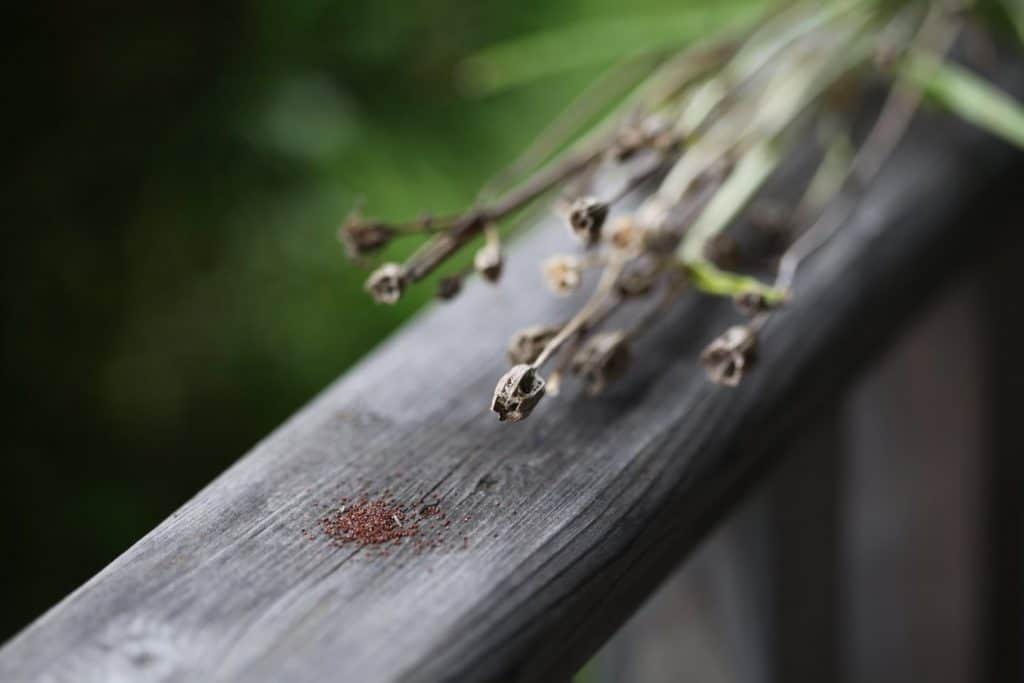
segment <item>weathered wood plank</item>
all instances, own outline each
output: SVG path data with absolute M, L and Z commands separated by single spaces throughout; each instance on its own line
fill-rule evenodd
M 983 484 L 988 436 L 985 421 L 992 408 L 987 390 L 989 367 L 980 309 L 981 287 L 974 271 L 935 306 L 928 306 L 925 313 L 852 390 L 844 408 L 847 439 L 846 480 L 840 497 L 845 522 L 841 538 L 843 567 L 842 638 L 846 680 L 891 683 L 916 680 L 938 683 L 1012 679 L 986 679 L 982 660 L 984 560 Z
M 1021 494 L 1024 489 L 1024 437 L 1020 425 L 1020 398 L 1024 393 L 1024 375 L 1016 370 L 1024 327 L 1024 307 L 1019 299 L 1009 294 L 1018 288 L 1024 244 L 1015 248 L 993 252 L 987 259 L 984 283 L 984 315 L 988 346 L 988 385 L 991 410 L 988 415 L 986 479 L 984 483 L 986 528 L 983 540 L 987 551 L 982 559 L 983 569 L 982 588 L 984 592 L 982 645 L 985 669 L 980 680 L 996 682 L 1024 680 L 1024 651 L 1020 646 L 1024 639 L 1024 501 Z M 1019 228 L 1024 207 L 1024 197 L 1018 196 L 1014 211 L 1002 217 L 1005 224 Z
M 953 267 L 965 261 L 964 247 L 995 237 L 963 213 L 1015 158 L 1005 148 L 958 124 L 932 121 L 913 135 L 847 226 L 802 275 L 795 303 L 767 327 L 760 367 L 735 391 L 708 384 L 693 362 L 699 348 L 734 318 L 728 307 L 700 300 L 681 305 L 639 349 L 640 363 L 628 379 L 600 401 L 571 397 L 549 400 L 523 425 L 501 425 L 487 413 L 487 400 L 503 365 L 503 348 L 510 331 L 531 322 L 559 319 L 567 308 L 542 294 L 536 262 L 567 239 L 562 228 L 538 230 L 517 245 L 504 287 L 471 286 L 459 303 L 423 314 L 113 563 L 0 650 L 0 680 L 106 681 L 119 680 L 518 680 L 562 679 L 577 669 L 689 551 L 766 465 L 766 458 L 837 390 Z M 437 493 L 468 535 L 468 546 L 416 554 L 409 547 L 382 559 L 306 540 L 299 532 L 317 512 L 315 505 L 361 489 L 387 488 L 406 501 Z

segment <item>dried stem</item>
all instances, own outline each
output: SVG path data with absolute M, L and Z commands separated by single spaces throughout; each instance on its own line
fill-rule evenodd
M 562 182 L 599 160 L 605 148 L 596 146 L 566 158 L 558 163 L 543 170 L 523 185 L 508 192 L 492 204 L 475 208 L 450 223 L 451 229 L 429 241 L 408 260 L 404 266 L 405 276 L 410 283 L 421 280 L 432 272 L 445 260 L 480 233 L 488 224 L 499 221 L 530 203 Z
M 545 347 L 539 356 L 531 365 L 535 369 L 540 369 L 555 352 L 574 334 L 590 321 L 592 317 L 598 312 L 611 292 L 615 281 L 621 272 L 623 263 L 620 259 L 615 259 L 606 267 L 594 292 L 588 301 Z
M 649 55 L 622 61 L 608 69 L 599 79 L 590 85 L 549 125 L 537 137 L 513 162 L 485 184 L 478 195 L 478 202 L 492 198 L 498 188 L 517 178 L 524 172 L 544 162 L 557 150 L 573 138 L 582 127 L 615 100 L 636 87 L 636 80 L 641 71 L 648 69 Z
M 887 97 L 875 122 L 851 163 L 848 181 L 859 187 L 865 186 L 878 175 L 885 161 L 889 158 L 904 136 L 921 102 L 921 92 L 896 82 Z M 847 196 L 832 204 L 827 211 L 790 246 L 781 259 L 775 283 L 776 289 L 791 290 L 797 268 L 811 254 L 827 242 L 856 209 L 855 198 Z M 938 2 L 930 6 L 929 11 L 915 40 L 938 54 L 945 54 L 953 44 L 959 31 L 960 24 L 953 21 Z

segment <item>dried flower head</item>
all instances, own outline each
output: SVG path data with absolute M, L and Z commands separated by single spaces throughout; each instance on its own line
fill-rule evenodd
M 606 237 L 613 248 L 623 251 L 634 251 L 640 249 L 642 242 L 642 231 L 634 218 L 628 215 L 618 217 L 613 221 Z
M 474 269 L 486 280 L 493 283 L 499 281 L 503 266 L 503 259 L 499 242 L 495 241 L 488 241 L 474 254 Z
M 739 384 L 744 374 L 753 364 L 756 359 L 757 343 L 757 333 L 747 325 L 738 325 L 729 328 L 703 350 L 700 360 L 710 379 L 722 385 L 733 387 Z
M 558 333 L 561 328 L 560 326 L 539 325 L 533 325 L 518 331 L 511 338 L 508 349 L 508 358 L 513 365 L 533 363 L 541 353 L 545 347 Z
M 400 264 L 386 263 L 377 268 L 370 276 L 365 284 L 365 288 L 377 303 L 395 304 L 403 293 L 405 285 L 405 277 L 404 270 Z
M 544 279 L 548 287 L 554 292 L 561 295 L 565 295 L 577 289 L 581 281 L 582 265 L 579 258 L 571 255 L 556 255 L 546 260 L 542 267 Z
M 357 216 L 351 216 L 338 231 L 338 237 L 350 258 L 354 259 L 380 249 L 386 245 L 394 238 L 396 231 L 391 227 L 383 223 L 375 222 L 364 222 Z
M 446 300 L 450 300 L 459 294 L 462 288 L 463 280 L 462 274 L 456 274 L 441 278 L 438 285 L 437 295 L 439 299 Z
M 517 422 L 528 417 L 543 396 L 545 389 L 545 383 L 543 379 L 532 366 L 525 364 L 520 364 L 515 366 L 504 375 L 497 384 L 492 399 L 491 410 L 498 414 L 499 421 L 506 422 Z
M 601 236 L 601 232 L 609 211 L 608 204 L 588 196 L 579 198 L 573 201 L 569 208 L 568 215 L 568 223 L 573 234 L 587 246 L 592 246 L 599 242 Z
M 607 384 L 621 377 L 630 366 L 631 356 L 627 335 L 622 331 L 609 331 L 595 334 L 586 341 L 572 359 L 569 369 L 583 381 L 589 394 L 594 395 L 601 393 Z

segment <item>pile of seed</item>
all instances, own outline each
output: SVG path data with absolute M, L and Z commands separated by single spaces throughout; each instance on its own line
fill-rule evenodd
M 420 525 L 412 520 L 404 507 L 387 498 L 380 498 L 372 500 L 362 498 L 344 505 L 320 518 L 319 525 L 321 532 L 337 545 L 355 544 L 361 546 L 381 545 L 387 543 L 399 543 L 404 538 L 411 538 L 420 534 Z
M 319 512 L 310 527 L 300 529 L 302 536 L 310 542 L 321 538 L 337 547 L 353 547 L 365 551 L 360 554 L 368 558 L 387 557 L 400 546 L 408 546 L 413 555 L 444 549 L 467 549 L 469 541 L 468 530 L 456 529 L 471 522 L 471 515 L 464 515 L 453 524 L 439 496 L 430 496 L 409 502 L 396 499 L 389 488 L 375 493 L 363 494 L 358 497 L 341 497 L 336 505 L 318 504 Z

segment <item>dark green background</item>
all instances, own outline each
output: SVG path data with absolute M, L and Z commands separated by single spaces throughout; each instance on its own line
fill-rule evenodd
M 3 223 L 0 368 L 6 402 L 0 434 L 5 553 L 0 638 L 9 636 L 96 572 L 219 473 L 354 361 L 430 296 L 429 285 L 395 308 L 374 307 L 360 290 L 364 274 L 346 263 L 333 235 L 341 217 L 361 194 L 371 213 L 400 217 L 452 209 L 471 199 L 478 183 L 508 160 L 598 72 L 587 67 L 487 96 L 468 96 L 457 77 L 461 60 L 486 45 L 546 28 L 676 8 L 672 1 L 561 0 L 339 2 L 290 0 L 240 3 L 35 2 L 8 12 L 0 29 L 3 39 Z M 565 44 L 567 55 L 587 45 Z

